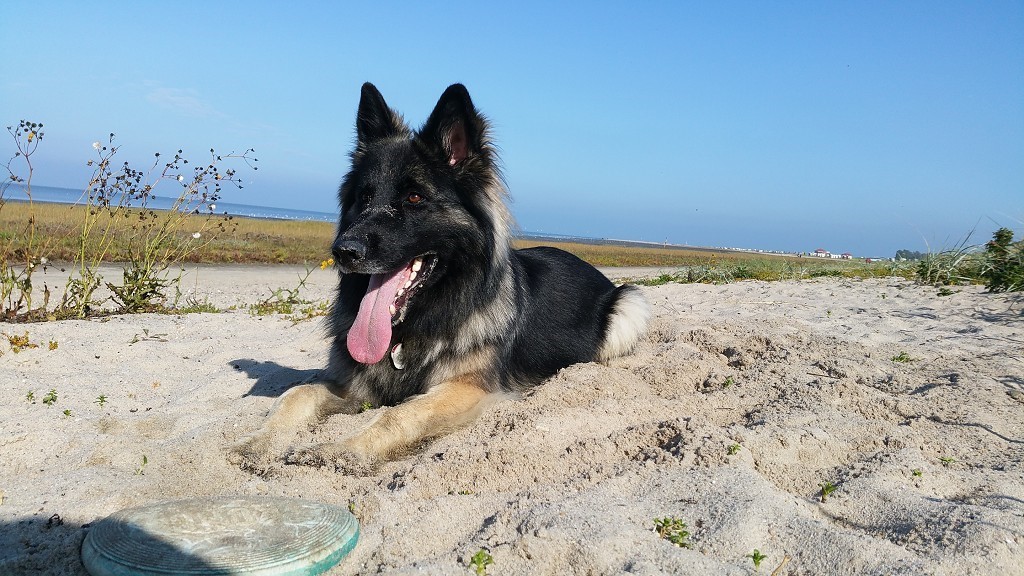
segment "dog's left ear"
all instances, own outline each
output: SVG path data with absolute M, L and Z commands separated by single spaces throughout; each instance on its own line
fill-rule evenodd
M 421 131 L 422 136 L 431 140 L 445 153 L 449 166 L 454 166 L 466 159 L 483 151 L 485 146 L 486 120 L 477 112 L 465 87 L 461 84 L 453 84 L 445 90 Z

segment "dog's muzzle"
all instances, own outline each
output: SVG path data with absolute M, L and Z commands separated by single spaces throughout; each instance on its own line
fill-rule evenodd
M 365 258 L 367 250 L 366 244 L 360 240 L 356 239 L 340 239 L 332 246 L 332 254 L 337 265 L 344 269 L 350 269 L 359 263 Z

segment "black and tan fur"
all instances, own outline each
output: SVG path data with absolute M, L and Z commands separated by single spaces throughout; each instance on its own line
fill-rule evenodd
M 604 361 L 629 352 L 646 329 L 650 309 L 637 288 L 630 286 L 615 287 L 605 276 L 573 255 L 549 247 L 515 251 L 511 246 L 511 219 L 505 203 L 506 195 L 486 120 L 479 114 L 462 84 L 449 86 L 421 130 L 412 131 L 369 82 L 363 86 L 357 117 L 357 142 L 350 169 L 340 188 L 341 219 L 333 250 L 341 278 L 330 324 L 334 340 L 324 382 L 293 387 L 282 396 L 262 428 L 235 448 L 236 461 L 251 464 L 279 457 L 298 428 L 314 425 L 333 413 L 355 411 L 364 402 L 384 407 L 370 424 L 337 442 L 290 452 L 287 460 L 298 463 L 351 463 L 393 455 L 474 417 L 482 400 L 494 393 L 520 391 L 537 384 L 564 367 L 578 362 Z M 372 304 L 393 297 L 395 310 L 388 319 Z M 413 272 L 416 259 L 419 272 L 392 297 L 390 291 Z M 384 326 L 390 318 L 390 335 Z

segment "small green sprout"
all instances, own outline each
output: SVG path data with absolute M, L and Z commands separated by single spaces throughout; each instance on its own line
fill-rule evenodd
M 741 449 L 741 447 L 738 443 L 734 443 L 728 447 L 727 451 L 729 455 L 734 455 L 738 453 Z
M 949 457 L 940 457 L 939 459 L 942 464 L 946 466 L 948 466 L 951 464 L 956 462 L 955 458 Z
M 69 417 L 73 414 L 72 413 L 70 409 L 66 409 L 62 412 L 65 417 Z
M 832 309 L 831 311 L 830 309 L 826 311 L 826 316 L 830 318 L 832 315 Z
M 370 402 L 366 401 L 364 401 L 360 406 L 360 412 L 365 412 L 374 409 L 374 407 Z
M 922 477 L 923 473 L 921 469 L 913 469 L 912 472 L 912 476 L 917 477 Z
M 761 553 L 758 549 L 754 549 L 752 553 L 748 557 L 752 559 L 755 569 L 755 570 L 759 569 L 761 563 L 767 556 Z
M 471 557 L 470 561 L 475 570 L 476 576 L 485 576 L 486 574 L 487 566 L 494 563 L 492 555 L 482 548 L 478 552 Z
M 913 360 L 905 351 L 901 351 L 898 355 L 891 357 L 893 362 L 903 363 L 907 363 L 913 361 Z
M 826 502 L 828 496 L 837 490 L 837 486 L 830 481 L 828 481 L 819 484 L 820 490 L 820 499 L 822 503 Z
M 34 403 L 35 401 L 34 391 L 29 391 L 26 395 L 25 400 L 26 398 L 26 401 Z
M 52 389 L 43 397 L 42 402 L 47 405 L 53 405 L 57 400 L 57 394 L 55 389 Z
M 733 377 L 728 375 L 722 385 L 723 388 L 727 388 L 734 384 L 735 382 Z
M 689 540 L 690 533 L 686 529 L 686 525 L 681 519 L 674 517 L 654 518 L 655 530 L 660 537 L 667 540 L 677 546 L 687 548 L 691 547 Z
M 52 351 L 57 349 L 58 347 L 58 342 L 54 340 L 50 340 L 48 344 L 49 350 Z
M 93 402 L 97 404 L 101 407 L 103 407 L 107 400 L 107 397 L 102 394 L 96 398 Z
M 143 475 L 145 467 L 148 463 L 148 459 L 146 455 L 142 455 L 142 462 L 140 466 L 135 470 L 135 475 Z

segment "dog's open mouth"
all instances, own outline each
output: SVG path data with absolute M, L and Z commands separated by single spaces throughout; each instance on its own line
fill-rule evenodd
M 404 320 L 410 302 L 432 271 L 437 261 L 433 254 L 424 254 L 414 259 L 405 266 L 393 272 L 371 275 L 367 291 L 360 304 L 357 316 L 348 333 L 347 346 L 352 358 L 361 363 L 370 364 L 379 362 L 388 352 L 392 336 L 392 328 Z

